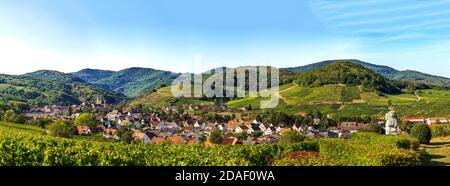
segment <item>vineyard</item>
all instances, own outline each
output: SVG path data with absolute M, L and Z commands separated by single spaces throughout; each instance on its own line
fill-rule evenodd
M 371 144 L 358 140 L 351 142 L 336 139 L 310 140 L 295 144 L 281 145 L 270 145 L 266 144 L 254 145 L 219 145 L 215 146 L 193 145 L 178 145 L 162 144 L 158 145 L 138 144 L 106 143 L 60 138 L 48 136 L 18 128 L 8 127 L 0 125 L 0 166 L 7 166 L 259 166 L 282 165 L 365 165 L 373 166 L 400 165 L 419 165 L 419 154 L 415 149 L 414 144 L 401 137 L 383 137 Z M 318 156 L 308 157 L 307 161 L 291 155 L 299 152 L 306 153 L 314 153 Z M 388 144 L 378 144 L 388 140 Z M 373 139 L 378 138 L 373 135 Z

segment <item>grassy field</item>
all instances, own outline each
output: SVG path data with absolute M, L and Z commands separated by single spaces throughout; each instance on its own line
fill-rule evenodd
M 20 124 L 8 123 L 4 122 L 0 122 L 0 127 L 3 127 L 18 130 L 35 134 L 42 134 L 45 130 L 41 128 L 35 126 Z
M 287 84 L 281 86 L 279 95 L 280 99 L 280 105 L 272 110 L 290 113 L 307 112 L 313 110 L 319 110 L 323 113 L 332 114 L 338 114 L 342 116 L 382 115 L 388 111 L 388 103 L 392 104 L 400 116 L 422 116 L 426 117 L 441 116 L 450 116 L 450 91 L 426 90 L 422 90 L 419 94 L 420 100 L 415 94 L 379 95 L 373 92 L 362 92 L 360 86 L 328 85 L 316 88 L 300 87 L 295 84 Z M 227 105 L 231 108 L 238 109 L 247 106 L 251 104 L 253 108 L 258 108 L 259 104 L 263 99 L 259 97 L 248 97 L 231 101 Z
M 149 105 L 157 107 L 163 106 L 167 106 L 174 102 L 175 102 L 176 98 L 172 96 L 171 87 L 163 87 L 154 92 L 143 97 L 135 100 L 129 105 L 134 106 L 141 104 L 144 105 Z M 208 101 L 203 101 L 198 99 L 192 98 L 180 98 L 178 101 L 179 104 L 191 104 L 195 105 L 206 104 L 212 104 L 212 102 Z
M 441 137 L 432 139 L 431 143 L 427 145 L 422 145 L 422 147 L 421 147 L 428 155 L 426 160 L 425 165 L 434 166 L 450 166 L 450 136 L 446 136 L 448 137 Z

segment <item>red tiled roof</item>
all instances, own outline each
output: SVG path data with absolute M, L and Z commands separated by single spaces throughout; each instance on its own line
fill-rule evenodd
M 426 118 L 423 117 L 402 117 L 401 120 L 419 120 L 417 119 L 422 120 Z
M 168 140 L 173 144 L 180 144 L 184 143 L 184 139 L 180 136 L 172 136 L 168 137 Z

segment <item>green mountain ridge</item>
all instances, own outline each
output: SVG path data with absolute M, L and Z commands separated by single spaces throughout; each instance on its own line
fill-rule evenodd
M 111 76 L 115 73 L 114 71 L 95 69 L 84 69 L 74 73 L 71 73 L 73 76 L 83 80 L 89 83 L 91 83 L 107 77 Z
M 149 68 L 142 68 L 134 67 L 132 68 L 128 68 L 117 72 L 87 69 L 82 70 L 71 74 L 76 77 L 82 79 L 87 82 L 102 89 L 114 91 L 125 95 L 132 98 L 137 97 L 143 95 L 147 92 L 159 88 L 160 85 L 164 84 L 168 85 L 180 74 L 167 71 L 158 70 Z
M 94 102 L 96 99 L 97 95 L 108 103 L 117 103 L 126 99 L 125 96 L 115 92 L 104 90 L 86 83 L 82 80 L 75 77 L 69 74 L 65 74 L 61 72 L 46 70 L 41 70 L 35 72 L 22 75 L 8 75 L 0 74 L 0 100 L 4 102 L 13 101 L 26 103 L 32 105 L 41 105 L 58 104 L 62 105 L 77 104 L 81 103 L 85 101 Z
M 385 77 L 393 80 L 406 81 L 410 81 L 418 83 L 423 83 L 431 85 L 439 86 L 450 87 L 450 78 L 432 75 L 416 71 L 408 70 L 400 71 L 390 67 L 381 65 L 377 65 L 358 60 L 354 59 L 343 59 L 339 60 L 330 60 L 314 63 L 307 65 L 297 67 L 283 68 L 292 72 L 297 73 L 304 72 L 321 68 L 327 65 L 342 62 L 348 62 L 361 65 Z
M 394 85 L 390 83 L 388 79 L 361 65 L 349 62 L 340 62 L 336 63 L 332 63 L 324 67 L 305 72 L 300 74 L 296 76 L 294 82 L 302 86 L 307 87 L 319 87 L 324 85 L 333 84 L 340 84 L 351 85 L 355 86 L 360 85 L 367 91 L 381 92 L 386 93 L 400 93 L 400 89 Z
M 181 74 L 167 71 L 145 68 L 134 67 L 118 71 L 114 71 L 94 69 L 85 69 L 72 73 L 64 73 L 56 71 L 46 70 L 42 70 L 18 76 L 5 75 L 1 75 L 0 84 L 0 93 L 2 96 L 1 100 L 15 100 L 23 102 L 38 103 L 76 103 L 93 98 L 94 94 L 101 94 L 108 102 L 113 103 L 130 98 L 137 99 L 146 97 L 162 85 L 169 85 Z M 435 76 L 411 70 L 399 71 L 388 66 L 376 65 L 357 60 L 330 60 L 303 66 L 288 68 L 279 68 L 280 72 L 280 81 L 281 85 L 288 84 L 292 82 L 299 82 L 297 78 L 308 76 L 303 74 L 307 74 L 311 75 L 311 72 L 329 65 L 345 62 L 360 65 L 374 72 L 373 74 L 365 73 L 371 78 L 363 78 L 352 84 L 361 85 L 366 85 L 371 82 L 374 77 L 375 81 L 369 87 L 376 91 L 385 92 L 397 91 L 397 87 L 403 89 L 408 84 L 400 81 L 408 81 L 433 85 L 444 87 L 450 87 L 450 79 L 445 77 Z M 330 69 L 325 73 L 334 74 L 335 78 L 340 74 L 345 74 L 345 70 L 338 73 L 332 71 L 335 69 Z M 400 80 L 392 82 L 382 78 L 378 74 L 390 80 Z M 206 79 L 210 75 L 204 75 L 202 79 Z M 20 99 L 21 95 L 28 99 Z M 222 69 L 232 69 L 223 66 Z M 337 85 L 342 82 L 336 80 Z M 244 66 L 236 68 L 246 68 Z M 328 84 L 323 82 L 320 84 Z

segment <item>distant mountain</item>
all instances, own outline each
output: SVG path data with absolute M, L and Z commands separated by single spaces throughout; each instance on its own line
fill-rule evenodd
M 416 71 L 410 70 L 406 70 L 404 71 L 400 71 L 393 76 L 392 79 L 397 80 L 407 81 L 425 83 L 425 84 L 441 86 L 448 87 L 450 87 L 450 78 L 449 78 L 438 76 L 431 75 Z
M 110 90 L 123 94 L 129 97 L 137 97 L 142 95 L 149 91 L 159 88 L 163 84 L 169 85 L 180 74 L 167 71 L 157 70 L 149 68 L 138 68 L 130 68 L 115 72 L 111 71 L 95 70 L 89 69 L 85 69 L 78 72 L 72 73 L 72 75 L 85 81 L 91 84 L 103 89 Z
M 287 70 L 294 72 L 304 72 L 308 71 L 313 70 L 327 66 L 327 65 L 342 62 L 348 62 L 356 64 L 361 65 L 379 74 L 389 78 L 394 76 L 399 71 L 395 69 L 387 66 L 377 65 L 372 64 L 358 60 L 352 59 L 344 59 L 342 60 L 330 60 L 324 61 L 303 66 L 288 68 L 284 68 Z
M 104 100 L 108 103 L 117 103 L 126 99 L 124 95 L 111 91 L 101 89 L 86 83 L 82 80 L 72 76 L 72 75 L 54 71 L 41 70 L 35 72 L 17 76 L 15 75 L 6 75 L 0 74 L 0 101 L 16 101 L 34 105 L 36 104 L 40 105 L 57 104 L 65 105 L 72 104 L 78 104 L 85 101 L 94 102 L 98 95 L 100 99 Z
M 84 83 L 84 80 L 81 79 L 71 75 L 72 74 L 64 74 L 66 73 L 50 70 L 40 70 L 38 71 L 37 71 L 25 74 L 23 76 L 34 78 L 45 79 L 45 80 L 62 81 L 67 83 L 71 82 L 75 82 Z
M 394 85 L 390 83 L 388 79 L 361 65 L 349 62 L 340 62 L 336 63 L 332 63 L 321 68 L 313 70 L 307 71 L 296 76 L 294 82 L 302 86 L 307 87 L 320 87 L 326 85 L 340 84 L 351 85 L 361 85 L 367 91 L 377 91 L 387 93 L 400 93 L 400 89 Z
M 442 86 L 450 87 L 450 78 L 441 77 L 427 74 L 415 71 L 405 70 L 407 71 L 399 71 L 393 68 L 387 66 L 377 65 L 372 64 L 358 60 L 352 59 L 344 59 L 340 60 L 332 60 L 324 61 L 303 66 L 288 68 L 283 68 L 296 73 L 300 72 L 304 72 L 316 69 L 321 68 L 327 65 L 336 63 L 341 62 L 348 62 L 361 65 L 383 76 L 393 80 L 410 81 L 419 83 L 423 83 L 431 85 Z
M 83 69 L 83 70 L 73 73 L 71 73 L 72 75 L 85 81 L 89 83 L 91 83 L 99 80 L 105 78 L 112 76 L 115 72 L 113 71 L 104 70 L 92 69 Z

